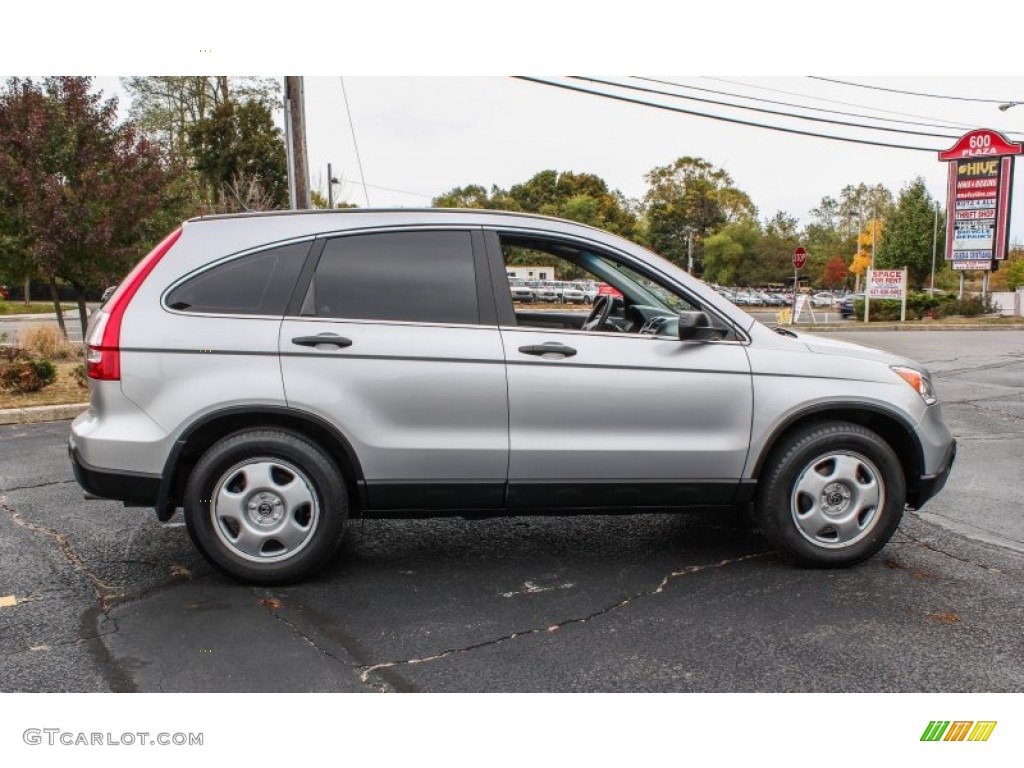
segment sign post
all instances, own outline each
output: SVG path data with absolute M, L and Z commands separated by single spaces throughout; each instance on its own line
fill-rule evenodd
M 994 262 L 1005 259 L 1008 253 L 1010 204 L 1014 157 L 1024 151 L 1024 146 L 1009 141 L 997 131 L 982 129 L 968 132 L 950 149 L 938 153 L 939 159 L 949 164 L 947 202 L 946 259 L 962 278 L 965 271 L 992 270 Z
M 793 301 L 790 325 L 794 323 L 798 314 L 798 305 L 797 301 L 798 291 L 798 271 L 804 267 L 806 263 L 807 255 L 805 248 L 801 246 L 794 249 L 793 257 L 794 272 L 793 291 Z

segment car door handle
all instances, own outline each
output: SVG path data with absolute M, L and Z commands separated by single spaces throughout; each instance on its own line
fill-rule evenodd
M 292 343 L 298 345 L 313 347 L 323 344 L 333 345 L 342 348 L 349 347 L 353 343 L 351 339 L 339 336 L 335 334 L 323 334 L 311 336 L 302 336 L 293 338 Z
M 530 345 L 519 347 L 519 352 L 526 354 L 540 356 L 548 354 L 559 354 L 565 357 L 571 357 L 577 354 L 577 350 L 571 347 L 558 343 L 551 342 L 539 345 Z

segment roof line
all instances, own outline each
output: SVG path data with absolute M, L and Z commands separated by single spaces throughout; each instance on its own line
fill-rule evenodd
M 290 210 L 255 211 L 227 214 L 215 214 L 195 217 L 185 220 L 189 223 L 195 223 L 209 221 L 266 217 L 282 217 L 304 215 L 348 215 L 390 213 L 425 213 L 438 214 L 453 213 L 457 214 L 492 215 L 536 219 L 555 222 L 563 222 L 598 231 L 604 231 L 599 228 L 582 222 L 534 213 L 492 209 L 475 208 L 419 207 L 397 207 L 389 208 L 308 209 Z

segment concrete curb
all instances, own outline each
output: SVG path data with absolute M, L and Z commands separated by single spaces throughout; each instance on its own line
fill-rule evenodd
M 88 403 L 69 404 L 9 409 L 0 409 L 0 425 L 41 423 L 45 422 L 72 419 L 90 407 Z
M 971 324 L 949 324 L 905 325 L 885 323 L 877 323 L 865 324 L 859 324 L 838 326 L 830 325 L 785 325 L 781 327 L 807 332 L 860 332 L 889 331 L 913 332 L 950 331 L 967 331 L 971 332 L 994 331 L 1024 331 L 1024 323 L 991 325 Z

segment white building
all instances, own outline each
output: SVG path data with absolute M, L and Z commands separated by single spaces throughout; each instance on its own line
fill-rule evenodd
M 546 265 L 532 266 L 520 266 L 506 265 L 506 271 L 509 279 L 538 280 L 556 280 L 555 267 Z

